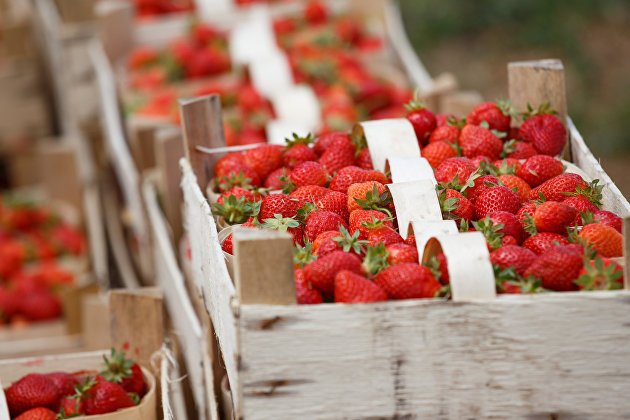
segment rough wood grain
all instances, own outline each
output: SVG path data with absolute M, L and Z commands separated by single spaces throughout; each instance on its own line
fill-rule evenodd
M 578 419 L 621 418 L 630 414 L 630 405 L 626 393 L 630 381 L 627 361 L 629 356 L 628 329 L 630 292 L 561 293 L 531 296 L 501 296 L 490 303 L 459 303 L 434 300 L 412 300 L 374 304 L 297 306 L 243 305 L 240 320 L 242 360 L 240 373 L 243 384 L 243 408 L 235 417 L 248 420 L 304 418 L 315 419 L 342 418 L 398 419 L 403 418 L 515 418 L 542 419 L 557 418 Z M 271 328 L 262 329 L 270 320 L 276 320 Z
M 293 272 L 293 243 L 290 233 L 255 229 L 236 229 L 233 235 L 233 241 L 235 261 L 235 282 L 239 301 L 244 304 L 290 305 L 296 303 L 296 299 Z
M 179 185 L 181 172 L 179 166 L 179 161 L 184 155 L 184 151 L 181 136 L 181 132 L 177 131 L 164 129 L 156 132 L 155 157 L 156 165 L 160 172 L 160 191 L 165 214 L 169 225 L 173 233 L 173 243 L 178 244 L 182 234 L 182 217 L 181 213 L 182 193 Z

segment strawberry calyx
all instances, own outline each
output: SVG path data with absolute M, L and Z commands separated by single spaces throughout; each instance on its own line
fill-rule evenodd
M 467 219 L 461 219 L 460 222 L 458 230 L 460 232 L 469 232 L 470 230 L 470 225 Z
M 420 100 L 419 97 L 419 91 L 417 88 L 414 92 L 414 96 L 413 99 L 406 104 L 404 106 L 406 110 L 410 112 L 424 110 L 422 109 L 426 108 L 424 101 Z
M 369 221 L 365 221 L 361 223 L 361 226 L 365 227 L 369 230 L 374 230 L 379 228 L 383 226 L 385 221 L 391 221 L 394 219 L 391 217 L 387 217 L 382 219 L 378 219 L 373 215 L 371 215 L 371 220 Z M 358 230 L 354 232 L 356 233 Z
M 501 240 L 505 233 L 499 232 L 505 225 L 502 223 L 495 224 L 488 215 L 486 218 L 482 220 L 474 221 L 472 223 L 476 230 L 482 233 L 492 250 L 498 249 L 501 245 Z
M 312 248 L 312 244 L 306 240 L 304 246 L 296 244 L 293 251 L 293 260 L 296 267 L 302 268 L 307 265 L 316 260 L 317 256 L 313 254 Z
M 243 171 L 240 171 L 236 174 L 232 173 L 228 175 L 223 175 L 219 180 L 218 187 L 220 191 L 225 192 L 229 191 L 235 187 L 239 187 L 247 189 L 251 189 L 252 187 L 250 183 L 252 180 L 251 178 L 245 177 Z
M 358 255 L 363 255 L 366 251 L 366 247 L 369 246 L 370 242 L 366 240 L 362 240 L 358 239 L 361 232 L 357 229 L 351 236 L 348 231 L 344 226 L 340 225 L 339 230 L 342 236 L 332 238 L 337 244 L 345 252 L 349 252 L 351 251 Z
M 529 213 L 524 213 L 525 222 L 523 225 L 523 229 L 532 236 L 535 236 L 538 232 L 533 216 Z
M 385 207 L 392 203 L 392 198 L 390 192 L 386 189 L 383 193 L 379 193 L 376 183 L 375 185 L 374 183 L 373 190 L 367 192 L 364 199 L 354 198 L 355 202 L 364 210 L 375 210 L 380 211 L 386 213 L 390 217 L 392 217 L 391 211 Z
M 315 142 L 315 139 L 311 132 L 310 134 L 309 132 L 306 136 L 300 136 L 296 133 L 292 133 L 292 138 L 285 138 L 286 145 L 285 150 L 288 150 L 292 147 L 299 144 L 303 144 L 307 145 L 311 144 Z
M 278 179 L 281 183 L 279 187 L 282 191 L 283 194 L 289 194 L 296 190 L 297 186 L 286 176 L 286 173 L 283 169 L 283 173 Z
M 557 111 L 551 108 L 551 104 L 548 102 L 547 103 L 539 105 L 539 107 L 535 109 L 528 102 L 527 107 L 527 112 L 520 113 L 520 115 L 524 121 L 531 117 L 538 115 L 546 115 L 544 114 L 553 115 L 558 115 Z
M 232 194 L 224 199 L 222 204 L 212 202 L 213 214 L 220 216 L 230 225 L 241 224 L 248 220 L 250 217 L 254 217 L 258 215 L 260 211 L 261 201 L 256 201 L 252 202 L 247 200 L 245 196 L 236 197 L 236 196 Z
M 438 280 L 441 284 L 441 280 L 442 274 L 440 270 L 440 261 L 438 260 L 436 255 L 433 255 L 429 258 L 430 259 L 422 264 L 430 270 L 437 281 Z
M 500 154 L 500 158 L 504 159 L 517 150 L 516 145 L 517 140 L 515 139 L 511 139 L 509 140 L 508 140 L 504 143 L 502 152 Z
M 495 104 L 500 111 L 506 116 L 510 117 L 515 118 L 518 114 L 515 107 L 511 104 L 510 100 L 500 99 L 495 100 Z
M 351 134 L 350 133 L 350 138 L 356 149 L 355 154 L 355 158 L 358 157 L 362 150 L 368 147 L 366 138 L 362 130 L 353 130 Z
M 287 232 L 289 228 L 297 228 L 301 223 L 294 218 L 286 217 L 285 218 L 282 214 L 276 213 L 273 218 L 267 218 L 263 220 L 262 227 L 268 229 L 280 231 Z
M 605 266 L 603 259 L 598 257 L 593 260 L 593 264 L 585 260 L 584 269 L 586 273 L 579 276 L 574 282 L 576 284 L 583 290 L 618 290 L 624 286 L 618 281 L 623 275 L 622 271 L 617 270 L 617 264 L 613 262 Z
M 457 119 L 454 115 L 450 115 L 446 118 L 446 122 L 448 126 L 452 126 L 457 128 L 461 130 L 464 127 L 466 123 L 465 119 Z
M 299 223 L 306 224 L 306 221 L 310 213 L 319 209 L 316 204 L 310 202 L 306 202 L 302 207 L 297 210 L 296 219 Z
M 602 204 L 601 200 L 602 196 L 603 185 L 598 185 L 599 181 L 597 178 L 587 185 L 587 187 L 583 188 L 577 184 L 575 192 L 565 192 L 561 194 L 568 196 L 581 196 L 585 198 L 593 204 L 599 208 L 601 208 Z
M 126 358 L 124 352 L 118 352 L 112 347 L 109 360 L 104 354 L 103 356 L 105 368 L 98 374 L 106 380 L 115 383 L 121 383 L 124 378 L 130 378 L 133 374 L 131 369 L 135 362 Z
M 490 129 L 489 123 L 488 122 L 484 120 L 478 125 L 485 128 L 489 130 L 497 137 L 501 139 L 506 137 L 507 135 L 507 133 L 498 131 L 499 130 L 494 129 Z
M 366 249 L 366 254 L 363 260 L 363 266 L 368 275 L 372 276 L 376 275 L 390 266 L 387 260 L 389 253 L 385 248 L 385 246 L 382 242 L 378 244 L 373 246 L 368 246 Z

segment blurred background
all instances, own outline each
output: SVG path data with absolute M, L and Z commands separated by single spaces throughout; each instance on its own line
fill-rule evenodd
M 626 0 L 593 0 L 556 1 L 540 0 L 518 1 L 479 0 L 472 2 L 453 0 L 401 0 L 400 5 L 408 36 L 429 73 L 435 75 L 445 72 L 454 72 L 463 89 L 474 89 L 479 91 L 489 100 L 507 97 L 507 78 L 506 63 L 510 61 L 546 58 L 559 58 L 565 64 L 568 111 L 594 155 L 600 159 L 605 169 L 627 197 L 630 193 L 630 3 Z

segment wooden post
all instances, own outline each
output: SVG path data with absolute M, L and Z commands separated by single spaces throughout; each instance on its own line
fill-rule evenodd
M 69 141 L 64 141 L 60 143 L 50 141 L 36 150 L 36 160 L 42 185 L 44 186 L 50 198 L 62 200 L 71 204 L 78 209 L 83 209 L 82 185 L 77 161 L 76 150 Z
M 144 288 L 132 290 L 122 289 L 109 291 L 109 304 L 111 320 L 111 334 L 112 346 L 118 349 L 124 349 L 143 366 L 150 366 L 150 360 L 153 353 L 161 348 L 164 338 L 164 320 L 162 291 L 158 288 Z
M 623 236 L 623 250 L 624 272 L 624 287 L 626 290 L 630 290 L 630 216 L 628 216 L 623 219 L 623 226 L 622 230 Z
M 181 172 L 179 166 L 179 159 L 184 156 L 184 150 L 181 138 L 181 134 L 179 130 L 168 130 L 164 129 L 157 132 L 155 136 L 155 161 L 160 173 L 160 192 L 163 199 L 165 214 L 173 233 L 175 245 L 179 243 L 182 233 L 182 217 L 181 213 L 182 193 L 179 185 L 181 178 Z
M 187 99 L 179 99 L 184 143 L 184 150 L 201 189 L 205 190 L 206 186 L 212 177 L 211 171 L 212 163 L 209 156 L 197 150 L 197 145 L 208 148 L 225 147 L 225 142 L 221 112 L 220 95 L 215 94 Z
M 235 282 L 237 293 L 242 304 L 259 304 L 282 305 L 296 304 L 293 270 L 293 252 L 291 236 L 287 233 L 275 231 L 266 231 L 255 229 L 239 229 L 234 232 L 233 237 L 235 261 Z

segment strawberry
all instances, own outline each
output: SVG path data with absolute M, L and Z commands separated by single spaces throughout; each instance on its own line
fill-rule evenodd
M 135 405 L 133 401 L 127 393 L 121 386 L 103 379 L 101 379 L 91 386 L 83 398 L 83 401 L 86 415 L 104 414 L 116 411 L 123 408 L 131 407 Z
M 567 198 L 561 203 L 567 205 L 576 210 L 576 215 L 574 220 L 572 224 L 582 225 L 582 218 L 580 213 L 584 213 L 588 212 L 595 213 L 600 209 L 588 199 L 580 194 L 575 196 L 571 196 Z
M 103 355 L 104 363 L 104 370 L 99 373 L 104 379 L 120 385 L 127 393 L 134 393 L 141 397 L 144 395 L 146 387 L 143 373 L 139 365 L 131 360 L 126 358 L 124 352 L 118 352 L 112 347 L 110 359 Z
M 387 268 L 376 275 L 373 282 L 385 290 L 390 299 L 433 298 L 441 286 L 428 268 L 417 264 L 399 264 Z
M 493 162 L 492 165 L 498 169 L 497 175 L 512 175 L 516 173 L 522 167 L 522 163 L 518 159 L 510 158 L 503 158 Z
M 288 167 L 281 167 L 271 172 L 266 178 L 264 182 L 264 187 L 272 190 L 281 189 L 286 182 L 282 178 L 290 179 L 291 171 Z
M 520 243 L 522 236 L 522 227 L 517 217 L 513 214 L 508 212 L 503 211 L 491 212 L 493 213 L 488 214 L 489 219 L 492 221 L 493 225 L 497 225 L 501 224 L 504 226 L 500 228 L 499 227 L 498 232 L 511 236 L 519 243 Z
M 503 154 L 510 158 L 519 159 L 526 159 L 530 157 L 538 154 L 535 148 L 529 143 L 522 141 L 511 140 L 504 143 Z
M 348 188 L 348 200 L 347 205 L 349 213 L 362 208 L 367 209 L 369 208 L 377 210 L 381 210 L 386 203 L 383 198 L 385 192 L 387 192 L 387 188 L 379 182 L 375 181 L 368 181 L 368 182 L 352 184 Z
M 80 415 L 85 413 L 84 405 L 80 398 L 73 396 L 65 397 L 60 400 L 60 413 L 63 413 L 64 418 L 69 418 Z
M 321 256 L 331 252 L 337 250 L 337 243 L 333 239 L 342 236 L 340 230 L 332 230 L 319 233 L 316 238 L 312 243 L 312 249 L 313 255 Z M 324 252 L 329 250 L 327 249 L 322 253 L 320 255 L 319 251 L 322 246 L 326 248 L 330 247 L 331 248 L 329 252 Z
M 388 215 L 382 212 L 375 210 L 356 210 L 350 213 L 349 222 L 349 233 L 354 234 L 357 230 L 360 232 L 359 239 L 367 239 L 368 232 L 368 228 L 363 224 L 366 222 L 371 222 L 373 218 L 378 219 L 389 219 L 384 221 L 384 225 L 388 226 L 393 228 L 393 224 L 391 220 Z
M 22 296 L 20 303 L 20 313 L 24 315 L 27 319 L 34 321 L 41 321 L 55 319 L 61 316 L 62 312 L 61 304 L 59 298 L 47 291 L 43 290 L 38 292 L 29 294 Z
M 386 246 L 392 244 L 399 243 L 403 243 L 403 238 L 391 227 L 385 225 L 383 220 L 374 219 L 370 222 L 364 223 L 364 224 L 368 230 L 367 239 L 371 245 L 375 246 L 381 243 Z
M 544 288 L 556 291 L 568 291 L 577 290 L 577 286 L 574 283 L 578 276 L 583 266 L 583 258 L 581 253 L 575 251 L 572 247 L 566 246 L 555 246 L 540 254 L 537 258 L 528 268 L 524 274 L 525 277 L 532 276 L 541 280 Z
M 314 288 L 326 296 L 332 296 L 334 291 L 334 283 L 336 274 L 340 271 L 345 270 L 349 270 L 358 274 L 362 273 L 361 259 L 357 256 L 353 254 L 340 251 L 335 251 L 316 260 L 305 266 L 304 271 L 304 277 Z
M 261 203 L 260 211 L 258 217 L 261 221 L 268 218 L 274 218 L 276 214 L 280 214 L 284 217 L 293 217 L 297 214 L 297 210 L 303 207 L 304 203 L 303 200 L 283 194 L 271 194 L 264 198 Z
M 221 246 L 222 250 L 227 253 L 231 255 L 233 255 L 233 234 L 229 234 L 222 243 Z M 242 228 L 257 228 L 257 226 L 253 223 L 253 219 L 250 218 L 250 219 L 241 225 L 239 226 Z
M 580 175 L 571 173 L 564 173 L 546 181 L 537 187 L 531 190 L 529 200 L 537 200 L 542 192 L 546 200 L 551 201 L 563 201 L 567 197 L 566 193 L 575 193 L 578 187 L 583 189 L 588 188 L 588 184 L 584 181 Z
M 436 128 L 431 134 L 427 142 L 430 144 L 437 142 L 443 142 L 453 144 L 458 144 L 459 140 L 460 133 L 460 129 L 458 127 L 450 125 L 444 125 Z M 424 148 L 422 153 L 424 157 Z
M 459 184 L 465 184 L 476 169 L 476 167 L 470 159 L 463 157 L 448 158 L 438 166 L 435 171 L 435 177 L 438 182 L 447 184 L 454 181 L 456 176 Z
M 25 412 L 18 416 L 15 420 L 57 420 L 57 414 L 53 411 L 47 408 L 43 407 L 37 407 L 29 410 Z
M 405 106 L 408 111 L 406 117 L 413 126 L 417 139 L 420 146 L 426 144 L 431 133 L 436 127 L 436 120 L 434 114 L 424 107 L 422 103 L 418 101 L 417 98 Z
M 314 203 L 318 201 L 330 192 L 330 190 L 324 187 L 315 185 L 308 185 L 300 187 L 291 193 L 290 196 L 301 200 L 305 202 Z
M 224 156 L 217 161 L 214 171 L 216 177 L 218 178 L 226 174 L 230 167 L 237 165 L 244 165 L 244 155 L 240 152 L 232 152 Z
M 252 169 L 246 165 L 236 164 L 226 169 L 225 174 L 217 179 L 218 183 L 217 187 L 221 192 L 225 192 L 237 187 L 246 188 L 252 186 L 256 187 L 261 185 L 260 176 Z
M 276 214 L 273 218 L 267 218 L 262 220 L 262 227 L 265 229 L 275 230 L 288 233 L 292 235 L 294 245 L 304 245 L 304 226 L 294 218 L 284 217 L 280 214 Z
M 356 148 L 355 146 L 348 136 L 337 136 L 332 141 L 328 148 L 322 154 L 318 161 L 324 168 L 330 176 L 334 176 L 335 173 L 346 166 L 351 166 L 355 164 L 355 156 Z
M 322 166 L 318 163 L 313 161 L 306 161 L 294 167 L 289 178 L 295 186 L 300 187 L 310 185 L 325 186 L 328 182 L 328 177 L 326 172 Z
M 255 171 L 259 175 L 260 179 L 264 179 L 273 171 L 283 166 L 283 150 L 282 146 L 276 145 L 262 145 L 244 152 L 244 163 Z
M 53 381 L 58 390 L 59 397 L 71 395 L 75 392 L 75 386 L 79 384 L 79 383 L 75 377 L 65 372 L 55 372 L 44 375 Z
M 508 132 L 510 128 L 511 116 L 512 108 L 508 102 L 502 101 L 496 102 L 485 102 L 475 106 L 466 119 L 466 124 L 471 125 L 480 125 L 484 120 L 488 124 L 490 129 L 496 130 L 500 132 Z
M 370 281 L 364 277 L 352 271 L 342 270 L 337 273 L 334 279 L 334 292 L 335 302 L 340 303 L 364 303 L 386 301 L 388 296 L 383 289 L 376 284 Z
M 593 223 L 583 227 L 578 236 L 587 242 L 600 256 L 611 258 L 619 257 L 623 257 L 623 235 L 610 226 L 599 223 Z
M 448 188 L 450 189 L 441 189 L 438 194 L 438 198 L 444 219 L 458 220 L 458 225 L 461 220 L 470 221 L 474 218 L 474 206 L 466 197 L 456 190 Z
M 477 219 L 484 219 L 486 215 L 498 211 L 506 211 L 514 214 L 519 210 L 521 202 L 520 197 L 515 192 L 504 186 L 495 186 L 487 189 L 480 194 L 475 203 L 475 214 Z
M 599 224 L 604 224 L 612 227 L 620 233 L 622 229 L 622 219 L 615 214 L 609 211 L 604 210 L 600 210 L 593 213 L 594 220 L 599 220 Z
M 314 144 L 313 149 L 317 156 L 322 156 L 326 152 L 336 139 L 343 139 L 342 142 L 346 144 L 346 140 L 352 142 L 347 134 L 338 132 L 333 132 L 320 136 Z
M 307 22 L 311 24 L 317 24 L 324 23 L 328 18 L 328 9 L 326 5 L 323 1 L 317 0 L 310 0 L 306 5 L 304 11 L 304 17 Z
M 320 293 L 316 290 L 312 288 L 311 284 L 307 282 L 304 276 L 303 269 L 297 269 L 294 271 L 295 283 L 296 295 L 296 299 L 298 304 L 316 304 L 323 303 L 323 299 Z
M 507 245 L 499 248 L 492 252 L 491 251 L 490 258 L 492 263 L 505 269 L 510 267 L 514 267 L 516 273 L 522 276 L 537 257 L 537 255 L 529 249 L 521 247 L 517 245 Z
M 580 290 L 615 290 L 623 288 L 623 268 L 611 259 L 603 257 L 603 258 L 598 257 L 593 260 L 588 261 L 584 265 L 579 273 L 579 277 L 575 282 L 578 286 Z
M 416 247 L 416 244 L 415 235 L 411 234 L 412 235 L 408 235 L 408 236 L 404 241 L 405 244 L 410 245 Z
M 326 231 L 337 230 L 342 226 L 347 230 L 348 226 L 344 219 L 336 213 L 322 210 L 315 210 L 307 216 L 304 232 L 309 241 L 314 242 L 319 234 Z
M 440 164 L 448 159 L 457 157 L 458 155 L 455 149 L 450 145 L 445 142 L 440 141 L 430 143 L 422 149 L 422 155 L 429 163 L 432 168 L 438 168 Z
M 503 149 L 503 144 L 501 140 L 486 127 L 473 125 L 467 124 L 469 125 L 464 126 L 461 132 L 459 142 L 464 156 L 471 159 L 477 156 L 485 156 L 492 161 L 499 159 L 501 152 Z
M 540 232 L 526 239 L 522 244 L 523 247 L 528 249 L 534 252 L 535 254 L 540 255 L 546 251 L 558 245 L 569 245 L 569 241 L 563 236 L 559 234 L 550 232 Z
M 344 221 L 348 221 L 349 217 L 349 212 L 347 206 L 348 198 L 347 194 L 341 192 L 335 191 L 328 191 L 325 195 L 318 200 L 314 201 L 318 208 L 322 210 L 330 211 L 339 215 Z
M 245 197 L 245 200 L 251 202 L 255 201 L 254 193 L 250 190 L 243 188 L 239 187 L 235 187 L 225 192 L 217 199 L 217 203 L 223 205 L 225 200 L 232 195 L 236 198 Z
M 493 175 L 485 175 L 474 179 L 474 185 L 466 189 L 465 192 L 467 197 L 471 203 L 475 203 L 476 200 L 481 193 L 487 189 L 493 186 L 499 185 L 499 181 L 497 177 Z
M 26 411 L 36 407 L 48 407 L 53 405 L 59 397 L 57 388 L 52 380 L 45 375 L 37 374 L 28 374 L 13 384 L 5 390 L 5 397 L 11 416 L 17 416 Z
M 530 117 L 522 124 L 519 130 L 519 136 L 524 140 L 532 144 L 539 153 L 551 156 L 555 156 L 561 153 L 567 141 L 567 134 L 566 129 L 557 116 L 548 114 L 539 114 Z
M 212 203 L 213 215 L 220 216 L 230 225 L 239 224 L 243 223 L 255 214 L 259 210 L 259 206 L 254 202 L 254 195 L 250 191 L 239 188 L 231 189 L 232 194 L 225 193 L 224 195 L 220 196 L 216 203 Z M 236 195 L 240 195 L 239 199 Z
M 365 170 L 355 166 L 349 166 L 340 169 L 332 179 L 330 185 L 330 189 L 339 192 L 346 193 L 349 186 L 356 183 L 361 183 L 369 181 L 376 181 L 386 185 L 389 181 L 385 175 L 378 171 L 372 170 Z
M 356 163 L 358 167 L 367 170 L 372 170 L 374 169 L 373 164 L 369 150 L 370 149 L 364 148 L 359 153 L 356 158 Z
M 559 160 L 550 156 L 544 155 L 535 155 L 527 159 L 516 173 L 520 177 L 524 179 L 531 187 L 535 187 L 550 179 L 564 173 L 564 168 L 562 162 Z
M 394 243 L 386 246 L 385 249 L 388 253 L 387 258 L 387 263 L 392 266 L 395 265 L 409 263 L 418 263 L 419 259 L 417 248 L 414 246 L 408 245 L 404 243 Z
M 566 234 L 566 228 L 574 222 L 577 212 L 574 208 L 563 203 L 552 201 L 546 201 L 539 205 L 536 209 L 533 216 L 536 228 L 538 232 L 553 232 L 561 234 Z
M 20 303 L 14 291 L 4 286 L 0 285 L 0 321 L 3 317 L 10 318 L 19 312 L 20 308 Z

